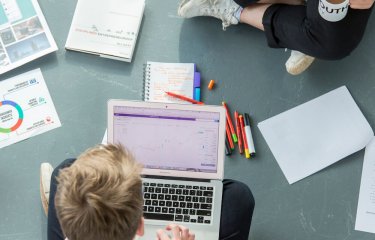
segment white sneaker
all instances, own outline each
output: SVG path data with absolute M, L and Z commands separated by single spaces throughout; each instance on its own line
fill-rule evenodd
M 48 215 L 48 207 L 50 190 L 51 178 L 53 170 L 53 167 L 48 163 L 43 163 L 41 164 L 40 173 L 40 192 L 42 204 L 44 210 L 46 215 Z
M 209 16 L 217 18 L 222 20 L 223 31 L 227 26 L 238 24 L 238 20 L 234 17 L 234 13 L 241 7 L 232 0 L 182 0 L 179 5 L 178 10 L 178 15 L 185 18 L 190 18 L 198 16 Z
M 293 75 L 297 75 L 301 73 L 307 69 L 312 63 L 315 59 L 316 58 L 307 55 L 298 51 L 292 50 L 291 53 L 291 55 L 285 64 L 287 72 Z

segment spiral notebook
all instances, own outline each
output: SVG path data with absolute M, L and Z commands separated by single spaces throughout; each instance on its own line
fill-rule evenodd
M 144 86 L 144 101 L 156 102 L 179 103 L 187 103 L 185 102 L 168 96 L 164 93 L 167 91 L 179 94 L 200 101 L 200 73 L 196 69 L 196 64 L 192 63 L 174 63 L 152 62 L 147 62 L 145 67 Z

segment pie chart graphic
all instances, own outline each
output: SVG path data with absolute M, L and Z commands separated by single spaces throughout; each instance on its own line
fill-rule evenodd
M 6 100 L 2 101 L 0 101 L 0 108 L 3 106 L 8 105 L 16 109 L 18 113 L 18 119 L 15 125 L 14 125 L 9 128 L 1 128 L 0 126 L 0 133 L 9 133 L 14 131 L 18 129 L 22 123 L 23 121 L 23 112 L 20 106 L 16 103 L 12 101 Z

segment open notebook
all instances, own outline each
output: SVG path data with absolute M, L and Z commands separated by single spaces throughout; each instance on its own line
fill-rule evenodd
M 375 137 L 372 129 L 350 94 L 347 88 L 343 86 L 308 102 L 270 118 L 258 124 L 260 130 L 284 174 L 290 184 L 294 183 L 338 161 L 362 149 Z
M 178 94 L 200 101 L 200 73 L 196 69 L 196 64 L 192 63 L 174 63 L 152 62 L 148 61 L 145 67 L 144 80 L 144 100 L 151 102 L 180 103 L 188 103 L 178 99 L 169 97 L 165 92 L 168 91 Z

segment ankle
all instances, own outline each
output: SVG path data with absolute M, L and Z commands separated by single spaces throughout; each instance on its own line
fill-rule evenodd
M 239 21 L 237 22 L 241 22 L 241 15 L 243 11 L 243 9 L 244 8 L 240 7 L 235 11 L 233 16 Z

